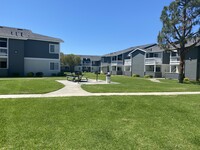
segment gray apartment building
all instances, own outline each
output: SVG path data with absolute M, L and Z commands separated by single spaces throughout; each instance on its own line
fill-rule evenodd
M 131 61 L 130 52 L 131 52 L 138 48 L 143 49 L 145 49 L 155 45 L 157 44 L 146 44 L 148 45 L 144 45 L 132 47 L 122 50 L 107 54 L 102 56 L 101 61 L 101 72 L 104 73 L 111 72 L 111 74 L 116 75 L 127 75 L 131 76 L 132 75 L 131 66 L 132 65 Z
M 64 41 L 63 40 L 39 34 L 33 33 L 31 30 L 15 28 L 0 26 L 0 76 L 12 76 L 17 73 L 21 76 L 26 76 L 27 73 L 32 72 L 34 73 L 41 72 L 46 76 L 50 76 L 54 73 L 56 73 L 60 72 L 60 43 Z
M 82 59 L 81 60 L 80 64 L 74 67 L 74 71 L 77 72 L 100 72 L 101 56 L 91 55 L 75 55 L 78 56 Z M 70 66 L 64 66 L 63 68 L 62 66 L 62 71 L 65 71 L 69 72 L 71 71 L 69 67 Z
M 146 44 L 148 45 L 144 45 L 132 47 L 127 49 L 118 51 L 108 54 L 102 56 L 101 61 L 101 73 L 104 73 L 111 72 L 112 75 L 124 75 L 131 76 L 134 74 L 140 75 L 142 77 L 146 75 L 150 75 L 156 78 L 167 78 L 178 79 L 179 66 L 180 60 L 179 62 L 179 57 L 176 50 L 172 51 L 166 51 L 158 46 L 157 44 Z M 185 77 L 186 77 L 192 80 L 196 80 L 200 79 L 200 44 L 198 44 L 198 45 L 186 54 L 185 67 L 184 71 L 185 73 Z

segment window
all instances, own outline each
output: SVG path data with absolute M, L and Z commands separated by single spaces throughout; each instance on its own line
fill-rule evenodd
M 51 62 L 50 63 L 50 70 L 59 70 L 59 63 Z
M 0 39 L 0 47 L 6 48 L 7 46 L 7 39 L 1 38 Z
M 49 44 L 49 53 L 54 53 L 58 54 L 59 52 L 59 44 Z
M 174 57 L 172 56 L 177 56 L 177 52 L 171 52 L 171 56 Z

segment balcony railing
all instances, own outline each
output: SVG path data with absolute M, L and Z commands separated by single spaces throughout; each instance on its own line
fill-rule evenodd
M 118 60 L 116 61 L 112 61 L 111 64 L 113 66 L 122 66 L 123 65 L 123 61 L 122 60 Z
M 103 67 L 104 66 L 109 66 L 111 64 L 106 62 L 101 62 L 101 66 Z
M 125 59 L 124 62 L 124 66 L 130 66 L 131 64 L 131 59 Z
M 177 65 L 181 62 L 180 61 L 179 57 L 170 57 L 170 64 L 173 65 Z
M 162 59 L 160 58 L 146 58 L 145 61 L 145 65 L 151 65 L 162 64 Z
M 83 68 L 84 67 L 88 67 L 92 65 L 91 61 L 90 63 L 82 63 Z

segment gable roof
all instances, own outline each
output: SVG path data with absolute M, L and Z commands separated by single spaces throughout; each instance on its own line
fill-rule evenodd
M 160 48 L 159 45 L 155 44 L 156 45 L 153 45 L 149 47 L 141 49 L 142 48 L 137 48 L 132 51 L 128 54 L 129 56 L 133 53 L 138 50 L 142 51 L 146 53 L 160 52 L 164 51 L 164 49 Z
M 132 47 L 122 50 L 111 53 L 104 55 L 102 56 L 104 57 L 108 57 L 115 56 L 129 52 L 130 52 L 138 48 L 143 49 L 145 49 L 152 46 L 156 45 L 154 42 L 153 44 L 149 44 L 137 46 Z
M 0 37 L 5 38 L 17 39 L 22 40 L 38 40 L 42 41 L 57 42 L 65 42 L 61 39 L 52 37 L 39 34 L 35 33 L 34 33 L 30 30 L 24 29 L 14 28 L 2 26 L 0 26 Z

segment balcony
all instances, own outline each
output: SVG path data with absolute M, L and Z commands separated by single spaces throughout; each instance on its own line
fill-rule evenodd
M 121 60 L 116 60 L 118 61 L 113 61 L 111 62 L 111 66 L 123 66 L 123 61 Z
M 160 58 L 145 58 L 145 65 L 157 65 L 162 64 L 162 59 Z
M 131 66 L 131 59 L 125 59 L 124 62 L 124 66 Z
M 90 62 L 88 63 L 82 63 L 82 66 L 85 67 L 89 67 L 93 64 Z
M 179 57 L 175 56 L 176 57 L 170 57 L 170 65 L 179 65 L 180 61 Z
M 105 67 L 110 66 L 110 63 L 106 62 L 101 62 L 101 67 Z

